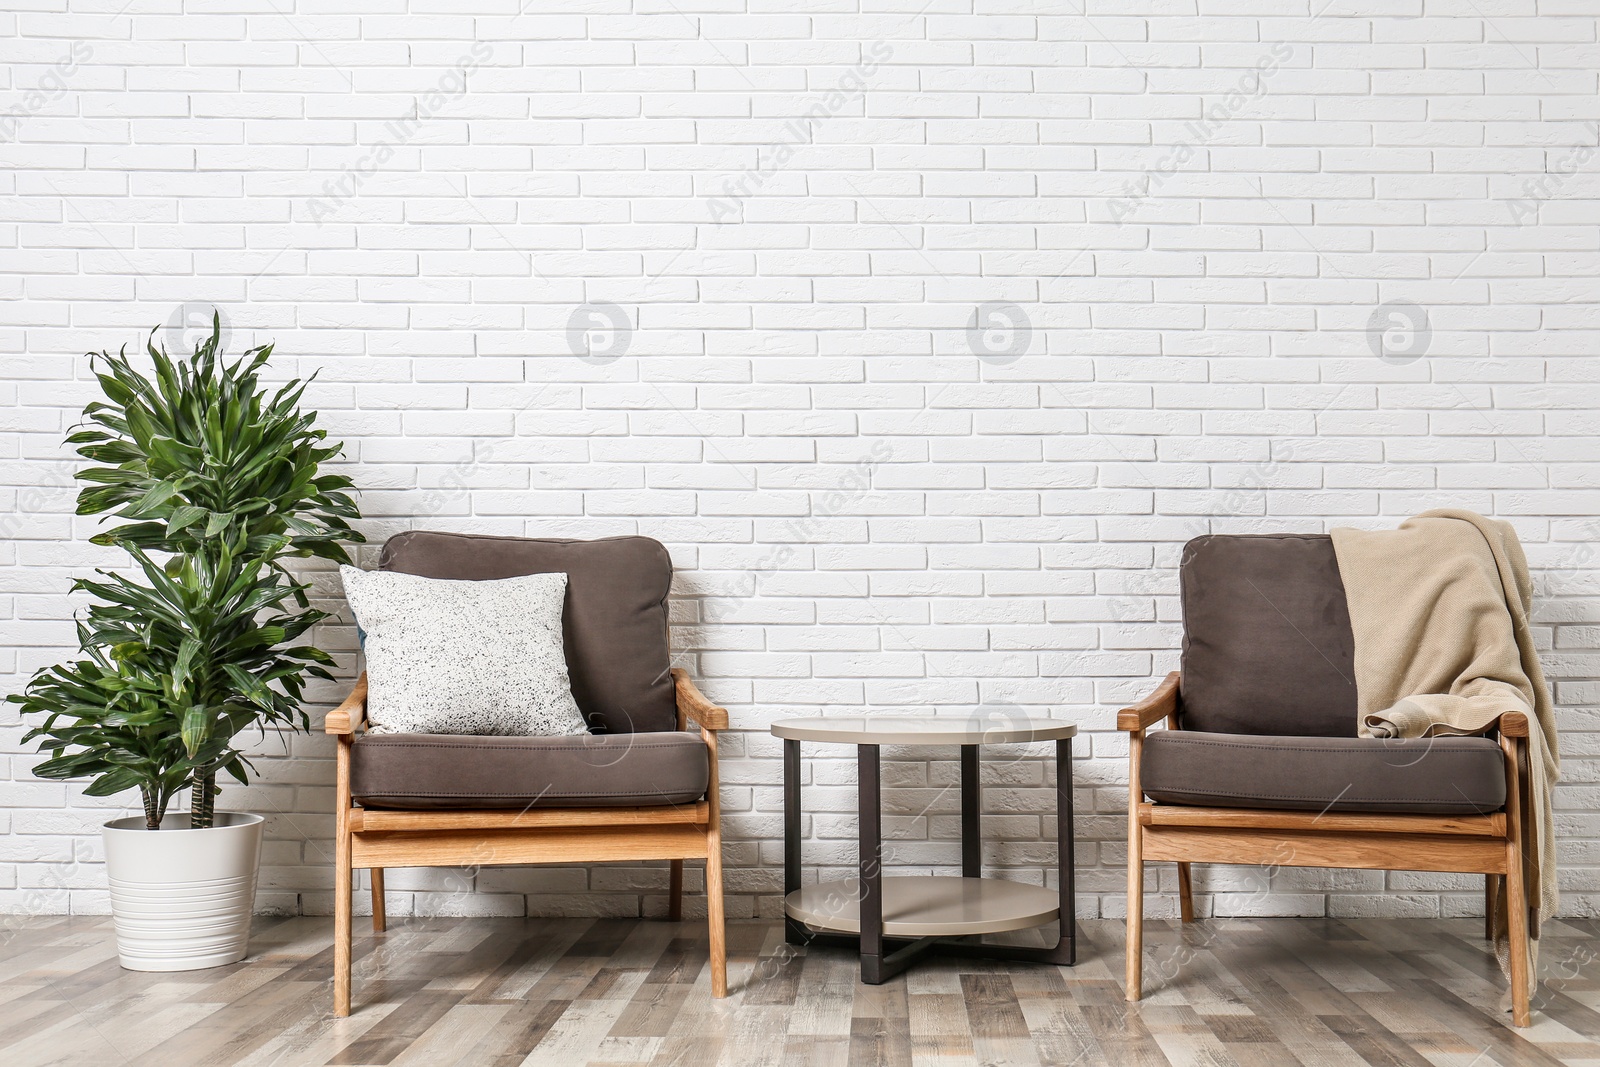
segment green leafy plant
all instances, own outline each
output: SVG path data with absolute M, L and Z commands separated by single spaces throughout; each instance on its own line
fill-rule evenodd
M 246 784 L 252 767 L 235 742 L 247 727 L 308 728 L 300 702 L 307 678 L 330 678 L 328 653 L 296 641 L 328 614 L 310 607 L 306 586 L 285 568 L 289 559 L 310 557 L 349 562 L 344 545 L 365 540 L 349 523 L 359 517 L 346 476 L 320 473 L 318 466 L 341 451 L 298 405 L 308 382 L 296 379 L 270 392 L 258 378 L 273 349 L 263 345 L 228 363 L 218 351 L 220 322 L 214 317 L 212 334 L 186 359 L 173 359 L 147 341 L 152 372 L 136 370 L 124 351 L 91 357 L 106 400 L 85 407 L 84 428 L 67 439 L 92 466 L 81 471 L 77 513 L 123 520 L 92 540 L 125 549 L 138 569 L 135 575 L 102 571 L 72 587 L 95 598 L 77 623 L 81 659 L 39 670 L 22 693 L 7 698 L 45 719 L 25 736 L 51 755 L 34 773 L 50 779 L 91 778 L 86 794 L 103 797 L 136 787 L 141 791 L 148 829 L 157 829 L 173 797 L 192 789 L 191 826 L 212 826 L 219 770 Z

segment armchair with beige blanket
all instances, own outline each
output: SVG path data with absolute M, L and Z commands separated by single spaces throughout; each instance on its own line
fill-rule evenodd
M 1208 535 L 1186 545 L 1179 572 L 1185 632 L 1181 665 L 1149 697 L 1119 713 L 1118 727 L 1130 733 L 1127 998 L 1140 999 L 1145 863 L 1177 861 L 1182 919 L 1194 920 L 1189 864 L 1197 862 L 1486 874 L 1487 929 L 1510 976 L 1513 1023 L 1528 1026 L 1533 962 L 1530 942 L 1557 901 L 1550 793 L 1557 774 L 1555 721 L 1527 622 L 1531 595 L 1525 560 L 1510 527 L 1464 511 L 1420 515 L 1392 531 L 1335 530 L 1331 535 Z

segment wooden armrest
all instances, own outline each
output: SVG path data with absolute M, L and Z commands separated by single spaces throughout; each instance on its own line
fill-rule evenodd
M 361 672 L 352 690 L 342 703 L 328 714 L 324 721 L 324 733 L 335 735 L 352 735 L 365 724 L 365 714 L 368 686 L 367 672 Z
M 1117 725 L 1119 730 L 1136 732 L 1147 728 L 1156 722 L 1177 712 L 1180 671 L 1170 672 L 1157 689 L 1142 701 L 1119 711 Z
M 1529 721 L 1525 713 L 1519 712 L 1507 712 L 1499 717 L 1496 727 L 1503 736 L 1525 738 L 1529 736 Z
M 727 710 L 710 702 L 697 687 L 687 671 L 681 668 L 671 668 L 670 672 L 675 682 L 680 729 L 684 724 L 685 719 L 692 719 L 708 731 L 726 730 L 729 724 Z

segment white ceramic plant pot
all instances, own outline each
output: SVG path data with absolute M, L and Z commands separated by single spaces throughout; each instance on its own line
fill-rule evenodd
M 121 967 L 139 971 L 183 971 L 236 963 L 246 955 L 259 863 L 263 818 L 255 814 L 216 812 L 212 829 L 189 829 L 189 813 L 167 814 L 159 831 L 146 830 L 143 815 L 109 821 L 103 831 L 112 909 Z

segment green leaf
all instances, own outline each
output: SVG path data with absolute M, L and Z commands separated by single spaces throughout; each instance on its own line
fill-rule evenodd
M 126 516 L 137 518 L 150 517 L 157 513 L 158 509 L 176 494 L 176 486 L 169 482 L 159 482 L 151 487 L 137 500 L 123 511 Z
M 223 665 L 223 669 L 236 686 L 239 694 L 244 696 L 263 708 L 270 707 L 272 700 L 271 691 L 257 678 L 249 674 L 236 664 L 229 663 Z
M 181 738 L 186 751 L 192 757 L 210 736 L 211 716 L 208 708 L 203 705 L 194 705 L 184 710 L 181 720 Z
M 203 645 L 198 637 L 191 635 L 183 638 L 180 643 L 178 653 L 174 661 L 171 673 L 173 691 L 180 691 L 187 683 L 196 658 L 200 655 Z
M 80 752 L 51 759 L 35 766 L 32 771 L 39 777 L 50 779 L 64 779 L 78 777 L 104 770 L 104 762 L 95 758 L 93 754 Z
M 209 514 L 206 509 L 190 505 L 175 507 L 167 520 L 166 529 L 169 536 L 190 526 L 206 518 Z
M 84 791 L 87 796 L 110 796 L 143 785 L 144 777 L 134 768 L 117 768 L 94 780 Z

